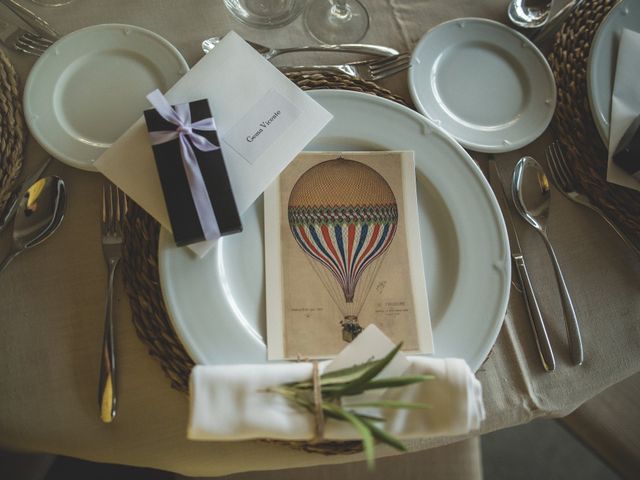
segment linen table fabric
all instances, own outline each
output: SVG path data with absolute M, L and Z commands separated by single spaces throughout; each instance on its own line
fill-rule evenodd
M 96 397 L 107 276 L 101 251 L 99 217 L 102 179 L 98 174 L 78 171 L 58 163 L 50 166 L 49 173 L 62 176 L 69 187 L 69 210 L 60 230 L 46 243 L 17 259 L 0 277 L 0 447 L 55 453 L 92 460 L 158 468 L 193 475 L 222 475 L 240 471 L 277 469 L 363 460 L 362 455 L 322 456 L 262 442 L 194 442 L 186 440 L 188 397 L 174 390 L 142 342 L 136 337 L 120 276 L 116 288 L 116 326 L 119 363 L 119 413 L 112 425 L 99 422 Z M 585 346 L 585 364 L 581 367 L 571 367 L 554 273 L 537 233 L 518 222 L 522 245 L 530 260 L 528 265 L 556 354 L 557 371 L 546 374 L 541 367 L 520 293 L 513 291 L 504 325 L 493 351 L 477 375 L 483 386 L 487 415 L 481 433 L 524 423 L 536 417 L 566 415 L 599 392 L 640 370 L 640 263 L 601 219 L 553 191 L 549 231 L 576 307 Z M 311 42 L 300 19 L 277 31 L 257 31 L 233 22 L 220 2 L 208 0 L 164 0 L 112 1 L 86 0 L 53 10 L 31 6 L 64 33 L 92 24 L 113 22 L 135 24 L 155 31 L 175 44 L 192 66 L 200 56 L 200 42 L 207 37 L 234 29 L 246 38 L 275 46 L 298 45 Z M 449 19 L 477 15 L 506 23 L 507 0 L 472 1 L 468 0 L 367 0 L 373 24 L 363 42 L 384 44 L 400 50 L 410 50 L 429 28 Z M 549 133 L 529 147 L 496 157 L 506 179 L 519 155 L 530 154 L 542 161 L 545 147 L 553 138 Z M 306 53 L 276 58 L 276 64 L 327 63 L 327 56 Z M 31 139 L 27 147 L 25 171 L 31 171 L 48 156 Z M 405 72 L 380 83 L 409 100 Z M 35 59 L 6 50 L 24 81 Z M 458 438 L 407 441 L 413 451 L 453 442 Z M 378 456 L 395 454 L 389 447 L 377 448 Z M 8 234 L 0 238 L 0 252 L 8 247 Z M 472 153 L 482 166 L 485 157 Z

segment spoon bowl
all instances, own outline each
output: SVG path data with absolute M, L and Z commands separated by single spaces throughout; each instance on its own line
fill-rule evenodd
M 26 190 L 20 201 L 14 220 L 11 249 L 0 265 L 0 273 L 19 254 L 25 250 L 36 246 L 48 239 L 59 227 L 63 219 L 66 206 L 66 192 L 63 180 L 53 175 L 36 181 Z
M 581 335 L 574 306 L 558 261 L 555 252 L 547 235 L 547 222 L 550 210 L 550 186 L 547 176 L 538 162 L 533 157 L 525 156 L 518 161 L 514 171 L 512 185 L 512 197 L 517 210 L 521 217 L 535 229 L 539 232 L 545 244 L 553 266 L 560 292 L 572 361 L 576 365 L 582 364 L 584 357 Z

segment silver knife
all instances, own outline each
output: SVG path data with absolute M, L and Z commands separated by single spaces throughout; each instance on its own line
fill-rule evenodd
M 512 260 L 516 267 L 522 288 L 523 296 L 534 335 L 541 362 L 545 370 L 549 372 L 555 370 L 555 359 L 544 322 L 530 279 L 514 225 L 510 206 L 500 174 L 497 168 L 495 160 L 489 160 L 489 178 L 491 186 L 495 194 L 504 217 L 509 239 Z
M 15 0 L 0 0 L 0 2 L 8 8 L 17 16 L 38 33 L 45 37 L 55 41 L 61 36 L 49 23 L 29 9 L 20 4 Z
M 11 221 L 16 212 L 20 200 L 24 194 L 31 186 L 35 181 L 39 179 L 52 160 L 50 156 L 38 169 L 19 186 L 15 188 L 11 195 L 7 201 L 3 211 L 0 214 L 0 231 L 1 233 L 4 229 Z

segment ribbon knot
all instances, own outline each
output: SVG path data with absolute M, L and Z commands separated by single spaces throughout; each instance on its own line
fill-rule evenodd
M 182 161 L 196 211 L 204 236 L 205 240 L 216 240 L 221 236 L 217 220 L 209 198 L 207 189 L 193 147 L 204 152 L 219 150 L 219 146 L 212 143 L 205 137 L 193 131 L 195 130 L 208 131 L 216 131 L 214 119 L 210 117 L 191 123 L 191 114 L 189 104 L 177 104 L 174 109 L 159 90 L 155 90 L 146 97 L 163 119 L 176 126 L 176 130 L 153 131 L 149 133 L 152 145 L 158 145 L 169 142 L 177 138 L 179 143 Z

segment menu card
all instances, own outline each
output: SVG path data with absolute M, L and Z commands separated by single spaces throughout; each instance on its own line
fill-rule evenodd
M 333 116 L 288 79 L 235 33 L 230 31 L 211 53 L 207 54 L 164 95 L 171 104 L 185 103 L 204 98 L 208 99 L 219 134 L 222 149 L 238 210 L 241 216 L 287 165 L 330 120 Z M 146 127 L 142 117 L 132 126 L 94 163 L 95 167 L 156 219 L 165 229 L 172 230 Z M 201 242 L 188 246 L 199 255 L 204 256 L 215 243 Z

